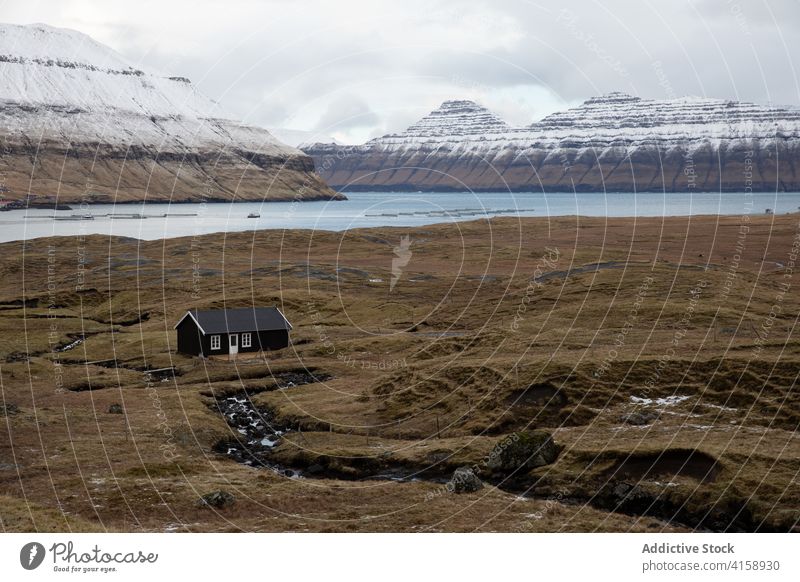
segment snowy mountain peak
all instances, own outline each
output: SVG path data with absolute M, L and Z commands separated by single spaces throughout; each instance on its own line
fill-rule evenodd
M 333 186 L 356 189 L 447 190 L 471 189 L 524 191 L 545 188 L 561 191 L 637 191 L 740 190 L 746 186 L 761 190 L 780 189 L 791 191 L 800 188 L 795 168 L 800 157 L 800 109 L 708 98 L 688 97 L 664 100 L 644 99 L 616 91 L 587 100 L 576 107 L 556 112 L 526 127 L 510 127 L 491 112 L 470 101 L 448 101 L 403 132 L 374 139 L 356 148 L 348 147 L 345 155 L 340 155 L 335 146 L 316 145 L 302 148 L 320 164 L 336 169 L 321 173 Z M 757 158 L 758 182 L 744 182 L 753 158 Z M 697 180 L 694 167 L 686 168 L 687 158 L 697 165 Z M 379 171 L 399 167 L 397 172 Z
M 27 196 L 59 196 L 61 200 L 81 200 L 91 182 L 93 200 L 196 199 L 201 196 L 223 199 L 293 198 L 301 184 L 310 184 L 300 198 L 327 199 L 338 196 L 313 174 L 313 161 L 298 150 L 280 143 L 266 129 L 245 125 L 225 114 L 215 102 L 202 94 L 184 77 L 171 77 L 143 68 L 108 47 L 79 32 L 38 24 L 23 26 L 0 23 L 0 138 L 5 148 L 0 160 L 0 173 L 5 177 L 3 196 L 21 200 Z
M 27 105 L 64 107 L 89 112 L 116 110 L 158 117 L 179 115 L 200 118 L 229 118 L 214 101 L 201 94 L 184 77 L 168 77 L 146 70 L 127 59 L 112 49 L 77 31 L 40 24 L 26 25 L 0 24 L 0 102 L 21 103 Z
M 600 96 L 593 97 L 585 101 L 582 106 L 585 107 L 615 105 L 619 105 L 627 103 L 634 103 L 642 100 L 641 98 L 630 95 L 623 92 L 614 91 Z
M 140 68 L 112 49 L 96 41 L 86 34 L 74 30 L 54 27 L 44 24 L 38 23 L 29 25 L 0 24 L 0 56 L 10 58 L 15 58 L 23 63 L 35 63 L 58 67 L 84 67 L 90 70 L 136 71 L 140 74 L 145 74 Z
M 432 112 L 432 114 L 446 114 L 454 112 L 467 111 L 482 111 L 484 108 L 473 101 L 469 100 L 446 100 L 440 105 L 438 109 Z
M 577 129 L 613 131 L 619 133 L 620 137 L 635 137 L 645 128 L 661 127 L 664 134 L 684 133 L 688 141 L 690 138 L 737 136 L 741 134 L 743 123 L 752 126 L 747 131 L 755 137 L 767 135 L 774 130 L 775 124 L 786 124 L 796 132 L 800 114 L 800 109 L 700 97 L 686 97 L 664 100 L 644 99 L 620 93 L 612 93 L 590 99 L 577 107 L 555 113 L 529 126 L 532 131 L 548 131 L 567 128 Z
M 408 128 L 403 134 L 404 136 L 419 137 L 430 137 L 448 135 L 471 135 L 502 132 L 510 129 L 507 123 L 486 108 L 472 101 L 466 100 L 450 100 L 442 103 L 440 107 L 430 113 Z

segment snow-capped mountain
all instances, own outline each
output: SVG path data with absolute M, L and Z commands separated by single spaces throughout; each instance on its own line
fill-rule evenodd
M 775 191 L 800 190 L 800 177 L 794 171 L 800 159 L 800 109 L 703 98 L 648 100 L 616 92 L 587 100 L 578 107 L 558 112 L 526 127 L 511 127 L 482 106 L 470 101 L 448 101 L 402 133 L 386 135 L 359 146 L 310 145 L 302 148 L 314 158 L 323 177 L 335 188 L 358 190 L 440 190 L 655 191 Z
M 420 139 L 447 137 L 451 135 L 469 135 L 480 136 L 488 134 L 505 133 L 511 129 L 506 123 L 488 110 L 471 101 L 463 100 L 445 101 L 438 109 L 432 112 L 408 128 L 403 135 Z
M 312 160 L 300 151 L 278 141 L 267 130 L 237 122 L 221 106 L 198 91 L 186 77 L 167 76 L 140 66 L 82 33 L 40 24 L 25 26 L 0 24 L 0 137 L 4 149 L 0 162 L 0 180 L 5 198 L 57 197 L 59 202 L 98 201 L 235 199 L 325 199 L 338 196 L 315 175 Z

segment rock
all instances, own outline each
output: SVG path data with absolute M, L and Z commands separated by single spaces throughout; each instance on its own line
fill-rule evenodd
M 113 414 L 123 414 L 124 410 L 121 404 L 115 403 L 110 405 L 108 409 L 108 413 Z
M 619 418 L 619 421 L 623 423 L 638 426 L 642 426 L 647 425 L 659 418 L 657 413 L 649 411 L 643 411 L 639 412 L 634 412 L 622 414 Z
M 633 486 L 627 483 L 622 482 L 615 485 L 612 489 L 612 493 L 618 502 L 624 499 L 633 488 Z
M 7 403 L 0 406 L 0 416 L 11 416 L 16 414 L 20 411 L 17 405 L 12 403 Z
M 633 484 L 625 482 L 616 482 L 612 481 L 597 494 L 596 499 L 597 505 L 610 511 L 616 511 L 631 512 L 639 514 L 643 514 L 653 509 L 658 496 L 654 496 L 638 484 Z
M 223 490 L 219 490 L 207 494 L 203 496 L 198 500 L 197 505 L 200 507 L 209 507 L 221 509 L 231 506 L 235 503 L 235 497 L 231 494 Z
M 313 463 L 306 469 L 305 473 L 308 475 L 317 475 L 323 473 L 325 470 L 321 464 L 317 463 Z
M 474 473 L 471 467 L 460 467 L 455 470 L 451 479 L 447 485 L 447 490 L 458 494 L 465 493 L 470 493 L 475 492 L 483 488 L 483 483 Z
M 517 432 L 506 437 L 497 444 L 490 454 L 487 464 L 489 468 L 501 473 L 510 473 L 521 469 L 528 470 L 550 464 L 556 461 L 560 452 L 559 448 L 554 442 L 550 433 L 543 430 Z

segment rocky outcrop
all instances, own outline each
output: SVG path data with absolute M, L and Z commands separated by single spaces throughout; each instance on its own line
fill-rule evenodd
M 402 133 L 380 137 L 358 146 L 318 144 L 302 146 L 315 160 L 321 174 L 333 187 L 345 190 L 517 191 L 582 192 L 625 191 L 797 191 L 800 187 L 800 109 L 703 98 L 649 100 L 618 93 L 589 99 L 581 105 L 549 116 L 529 126 L 512 128 L 484 108 L 470 101 L 449 101 Z
M 642 410 L 640 411 L 629 412 L 620 415 L 619 419 L 621 423 L 637 426 L 644 426 L 650 424 L 659 418 L 659 414 L 651 411 Z
M 549 432 L 542 430 L 516 432 L 499 442 L 490 455 L 487 465 L 495 474 L 506 475 L 519 472 L 523 473 L 536 468 L 554 463 L 558 458 L 560 450 L 553 440 Z
M 133 202 L 137 201 L 310 200 L 342 198 L 315 173 L 313 161 L 301 151 L 277 141 L 267 130 L 239 123 L 195 88 L 188 79 L 163 75 L 142 69 L 107 47 L 78 32 L 41 25 L 0 25 L 0 198 L 38 202 L 50 200 L 65 203 Z
M 479 477 L 474 473 L 472 467 L 460 467 L 455 470 L 451 479 L 446 486 L 448 491 L 458 494 L 475 492 L 483 488 L 483 484 Z
M 0 417 L 8 416 L 12 416 L 18 414 L 19 410 L 18 406 L 13 403 L 5 403 L 0 405 Z
M 223 509 L 232 506 L 235 502 L 235 496 L 227 491 L 219 490 L 204 495 L 197 501 L 196 505 L 199 507 L 208 508 Z

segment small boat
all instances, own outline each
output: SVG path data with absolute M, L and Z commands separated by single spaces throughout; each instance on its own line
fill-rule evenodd
M 260 218 L 260 214 L 255 212 L 252 212 L 248 214 L 247 218 Z

